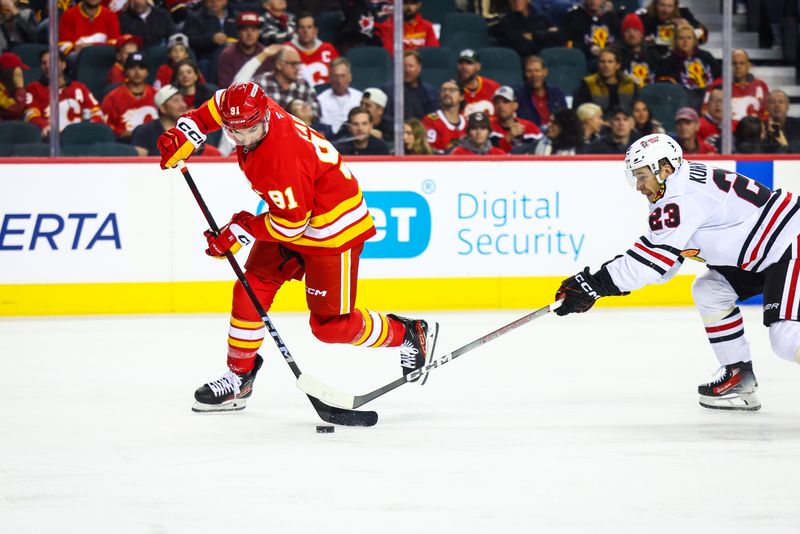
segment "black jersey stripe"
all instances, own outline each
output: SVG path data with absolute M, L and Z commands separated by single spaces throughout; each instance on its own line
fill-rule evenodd
M 641 236 L 640 241 L 647 247 L 653 249 L 660 249 L 668 252 L 676 256 L 676 257 L 680 257 L 682 251 L 674 247 L 668 245 L 660 244 L 654 244 L 649 241 L 645 236 Z
M 737 265 L 740 266 L 745 262 L 745 255 L 759 229 L 777 201 L 777 200 L 782 194 L 781 189 L 776 189 L 773 194 L 764 207 L 761 215 L 751 230 L 743 245 L 738 258 Z
M 631 257 L 644 265 L 651 268 L 663 276 L 667 271 L 658 265 L 646 259 L 638 254 L 632 250 L 628 250 L 627 253 Z
M 713 338 L 709 338 L 709 343 L 718 343 L 732 340 L 740 337 L 744 335 L 744 328 L 732 334 L 725 336 Z
M 774 243 L 790 220 L 800 209 L 800 205 L 796 199 L 793 206 L 773 231 L 764 248 L 760 258 L 750 270 L 758 272 L 761 265 L 767 257 Z

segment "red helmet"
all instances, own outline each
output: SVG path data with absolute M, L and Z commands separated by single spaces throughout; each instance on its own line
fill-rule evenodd
M 260 86 L 252 82 L 232 84 L 223 94 L 219 105 L 223 128 L 230 140 L 236 145 L 251 146 L 263 139 L 267 132 L 269 119 L 268 98 Z M 259 125 L 263 125 L 263 129 L 259 129 L 253 132 L 244 132 Z

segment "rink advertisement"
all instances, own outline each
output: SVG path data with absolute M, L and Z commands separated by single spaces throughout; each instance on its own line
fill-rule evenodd
M 562 278 L 588 265 L 594 267 L 624 251 L 646 230 L 647 203 L 624 179 L 620 161 L 545 160 L 440 161 L 354 161 L 348 165 L 359 180 L 378 233 L 365 247 L 360 268 L 359 301 L 371 307 L 398 309 L 524 308 L 541 304 L 551 297 Z M 232 273 L 227 263 L 210 259 L 203 253 L 205 222 L 178 171 L 160 171 L 155 163 L 62 163 L 49 164 L 0 164 L 4 195 L 0 199 L 0 315 L 29 314 L 197 311 L 227 311 Z M 189 165 L 201 191 L 220 226 L 237 211 L 263 212 L 264 206 L 233 162 L 193 162 Z M 713 165 L 742 171 L 771 186 L 799 191 L 800 161 L 741 162 L 716 160 Z M 603 299 L 612 305 L 689 304 L 691 278 L 703 268 L 694 264 L 673 282 L 621 299 Z M 304 310 L 302 285 L 294 283 L 279 295 L 276 309 Z

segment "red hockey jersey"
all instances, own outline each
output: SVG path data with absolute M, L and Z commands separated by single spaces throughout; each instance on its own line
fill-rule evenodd
M 467 123 L 463 115 L 459 115 L 459 122 L 455 125 L 451 123 L 440 109 L 435 112 L 425 116 L 422 120 L 422 124 L 426 128 L 427 134 L 427 141 L 433 150 L 444 152 L 448 150 L 460 139 L 466 134 L 466 127 Z
M 270 116 L 268 133 L 256 148 L 246 151 L 241 147 L 236 147 L 239 165 L 252 188 L 267 203 L 268 211 L 258 216 L 259 221 L 252 225 L 256 239 L 282 243 L 289 248 L 305 254 L 320 255 L 336 255 L 361 244 L 377 233 L 357 181 L 331 143 L 300 120 L 287 113 L 272 99 L 267 99 Z M 225 90 L 220 90 L 198 109 L 185 115 L 195 121 L 204 133 L 217 130 L 222 126 L 218 105 Z
M 62 131 L 67 125 L 84 121 L 84 116 L 88 116 L 91 122 L 105 123 L 99 104 L 90 91 L 82 82 L 72 81 L 67 85 L 59 90 L 59 127 Z M 28 83 L 24 120 L 33 123 L 41 129 L 49 126 L 50 114 L 50 100 L 49 87 L 38 81 Z
M 307 51 L 300 47 L 296 37 L 288 44 L 298 51 L 303 65 L 300 72 L 302 77 L 313 86 L 329 82 L 330 76 L 330 66 L 333 60 L 339 57 L 339 54 L 335 47 L 329 43 L 319 41 L 319 45 L 314 51 Z
M 464 87 L 464 100 L 465 104 L 464 111 L 464 115 L 468 117 L 470 114 L 481 111 L 491 116 L 494 116 L 494 107 L 492 101 L 493 96 L 496 90 L 500 87 L 499 83 L 491 79 L 480 76 L 477 76 L 478 82 L 478 86 L 474 92 Z
M 120 29 L 117 15 L 108 8 L 100 6 L 95 17 L 91 20 L 82 8 L 82 4 L 77 4 L 66 11 L 61 17 L 59 25 L 59 46 L 66 55 L 78 44 L 88 43 L 95 44 L 115 44 L 120 35 Z
M 130 132 L 138 126 L 159 117 L 154 102 L 155 90 L 151 85 L 146 85 L 143 95 L 138 98 L 132 94 L 125 84 L 114 89 L 104 98 L 101 107 L 107 118 L 107 123 L 114 131 L 117 136 L 121 136 L 126 132 Z
M 431 22 L 423 18 L 420 12 L 417 14 L 413 20 L 404 22 L 404 29 L 403 44 L 404 50 L 414 49 L 422 47 L 439 47 L 440 43 Z M 381 28 L 381 35 L 383 42 L 383 46 L 393 55 L 393 20 L 390 16 L 384 23 Z
M 511 152 L 512 148 L 512 144 L 507 140 L 506 136 L 509 132 L 503 127 L 497 117 L 492 117 L 490 121 L 490 137 L 495 144 L 501 149 L 507 152 Z M 534 123 L 517 117 L 516 121 L 521 124 L 524 128 L 522 135 L 516 138 L 519 142 L 529 143 L 541 139 L 542 133 L 538 126 Z
M 768 119 L 768 113 L 766 103 L 769 92 L 768 86 L 764 81 L 755 78 L 750 75 L 748 81 L 743 83 L 732 83 L 732 118 L 736 123 L 746 116 L 755 116 L 763 120 Z M 718 79 L 705 94 L 703 105 L 703 111 L 707 110 L 707 104 L 710 94 L 710 90 L 714 88 L 722 88 L 722 82 Z

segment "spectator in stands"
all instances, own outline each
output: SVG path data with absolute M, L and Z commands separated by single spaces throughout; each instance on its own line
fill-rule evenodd
M 416 49 L 404 51 L 403 67 L 404 87 L 404 119 L 414 118 L 421 119 L 426 115 L 433 112 L 437 109 L 437 97 L 435 88 L 424 82 L 420 78 L 423 66 L 420 55 Z M 387 107 L 390 121 L 393 114 L 393 84 L 389 84 L 385 91 L 390 97 Z
M 290 101 L 288 112 L 301 120 L 307 125 L 328 139 L 333 139 L 333 133 L 330 127 L 319 122 L 314 114 L 313 110 L 308 102 L 298 99 Z
M 767 108 L 768 114 L 767 125 L 768 135 L 777 140 L 781 136 L 785 136 L 790 151 L 795 153 L 800 152 L 800 118 L 788 117 L 789 103 L 789 99 L 786 93 L 781 90 L 774 90 L 768 95 L 767 102 Z
M 495 110 L 495 114 L 490 121 L 490 139 L 494 145 L 509 153 L 515 149 L 524 145 L 528 145 L 529 152 L 533 152 L 535 145 L 542 137 L 542 132 L 534 123 L 517 117 L 518 102 L 514 90 L 508 86 L 500 86 L 493 96 L 493 103 Z
M 235 14 L 227 9 L 227 0 L 205 0 L 202 8 L 187 16 L 184 27 L 184 31 L 189 40 L 196 55 L 198 64 L 205 75 L 213 84 L 216 80 L 209 76 L 212 68 L 212 62 L 215 58 L 214 54 L 221 50 L 237 36 Z
M 170 84 L 175 66 L 179 62 L 190 58 L 189 47 L 189 41 L 185 34 L 177 33 L 169 37 L 167 48 L 167 62 L 159 66 L 157 70 L 155 80 L 153 85 L 157 90 L 166 85 Z
M 25 111 L 26 99 L 23 70 L 29 70 L 29 67 L 22 62 L 18 55 L 10 52 L 5 52 L 0 55 L 0 120 L 21 120 Z
M 84 121 L 100 123 L 105 123 L 99 104 L 87 86 L 80 82 L 69 79 L 66 73 L 67 64 L 65 55 L 59 50 L 58 70 L 59 74 L 59 129 L 63 130 L 67 125 Z M 50 132 L 50 91 L 49 86 L 50 54 L 48 50 L 43 50 L 39 56 L 39 60 L 42 73 L 40 79 L 29 83 L 27 87 L 27 103 L 25 109 L 25 120 L 35 125 L 41 129 L 42 137 L 46 139 Z
M 154 103 L 155 89 L 146 82 L 148 70 L 143 54 L 137 52 L 129 55 L 125 64 L 126 83 L 114 89 L 103 99 L 101 107 L 107 118 L 107 122 L 120 140 L 129 139 L 134 129 L 138 126 L 158 117 L 158 113 Z
M 625 154 L 630 144 L 639 138 L 633 130 L 634 122 L 628 109 L 622 106 L 617 106 L 610 111 L 609 116 L 609 123 L 610 127 L 605 135 L 603 135 L 596 141 L 585 147 L 585 152 L 591 154 Z
M 340 54 L 344 54 L 351 48 L 362 46 L 383 46 L 385 34 L 390 41 L 393 35 L 387 26 L 391 24 L 391 20 L 393 13 L 394 0 L 342 0 L 341 4 L 345 19 L 338 29 L 335 45 Z
M 403 8 L 404 27 L 403 36 L 403 44 L 404 50 L 412 50 L 422 47 L 437 47 L 441 45 L 431 22 L 423 18 L 421 12 L 422 4 L 422 0 L 406 0 L 402 2 Z M 385 25 L 384 36 L 388 37 L 393 35 L 393 19 L 389 19 Z M 384 45 L 391 55 L 394 49 L 392 38 L 384 38 Z
M 360 107 L 366 109 L 370 116 L 370 121 L 371 125 L 370 134 L 388 143 L 392 143 L 394 139 L 394 123 L 385 116 L 385 111 L 387 107 L 388 97 L 381 89 L 375 88 L 366 88 L 362 95 Z
M 143 42 L 139 47 L 148 48 L 154 46 L 166 44 L 170 36 L 174 34 L 176 30 L 175 23 L 169 13 L 163 8 L 153 6 L 150 0 L 129 0 L 126 8 L 118 14 L 120 25 L 120 31 L 124 34 L 132 34 L 140 37 Z
M 663 126 L 660 122 L 652 117 L 652 112 L 648 104 L 643 99 L 635 99 L 633 105 L 632 110 L 632 114 L 634 121 L 634 127 L 636 134 L 640 137 L 647 135 L 665 133 Z
M 492 27 L 491 33 L 498 41 L 500 45 L 514 50 L 522 57 L 538 54 L 544 47 L 563 46 L 565 42 L 564 36 L 558 27 L 554 26 L 545 15 L 541 14 L 526 0 L 509 0 L 510 12 L 504 15 L 497 24 Z
M 443 81 L 440 87 L 439 98 L 441 107 L 434 113 L 430 114 L 423 118 L 422 123 L 427 132 L 427 140 L 434 152 L 440 154 L 447 152 L 466 134 L 467 121 L 462 113 L 464 100 L 463 89 L 454 79 Z
M 295 36 L 296 26 L 297 22 L 294 14 L 287 11 L 287 5 L 286 0 L 263 0 L 262 5 L 264 10 L 263 14 L 264 22 L 261 34 L 261 41 L 263 45 L 280 44 L 288 44 Z
M 769 91 L 767 85 L 763 80 L 757 79 L 750 73 L 751 65 L 748 54 L 743 50 L 737 49 L 732 52 L 732 65 L 733 77 L 731 107 L 733 121 L 739 121 L 745 116 L 751 115 L 763 119 L 767 117 L 767 98 Z M 713 82 L 713 87 L 721 87 L 723 82 L 720 78 Z M 705 96 L 706 101 L 709 95 L 708 91 Z M 707 105 L 704 100 L 704 107 Z
M 723 91 L 721 87 L 717 87 L 712 89 L 708 92 L 706 105 L 699 123 L 699 135 L 701 139 L 714 146 L 719 153 L 721 150 L 721 123 L 723 119 Z M 732 120 L 732 131 L 735 131 L 736 122 Z
M 590 66 L 595 64 L 601 51 L 612 45 L 619 37 L 619 19 L 613 10 L 607 10 L 604 0 L 584 0 L 583 4 L 577 4 L 566 14 L 565 30 L 566 38 L 572 42 L 572 47 L 584 51 Z
M 573 155 L 579 152 L 582 145 L 583 132 L 581 122 L 574 111 L 568 108 L 559 108 L 552 116 L 550 120 L 550 125 L 544 136 L 536 145 L 534 155 Z
M 176 65 L 171 82 L 171 85 L 178 88 L 183 96 L 189 110 L 195 109 L 213 96 L 214 92 L 201 79 L 201 74 L 197 65 L 191 59 L 187 59 L 180 62 Z
M 466 136 L 460 139 L 458 143 L 450 154 L 453 155 L 501 155 L 506 154 L 506 151 L 496 147 L 490 142 L 490 119 L 488 114 L 480 111 L 468 115 Z
M 693 155 L 716 154 L 717 150 L 714 146 L 702 140 L 698 134 L 699 128 L 699 117 L 696 111 L 690 107 L 685 107 L 676 111 L 675 120 L 676 139 L 680 145 L 685 155 Z
M 601 107 L 593 103 L 586 103 L 576 107 L 576 114 L 581 122 L 583 131 L 582 140 L 581 144 L 587 146 L 600 139 L 604 125 L 603 118 L 603 111 Z
M 404 121 L 404 127 L 403 137 L 404 145 L 404 153 L 407 155 L 431 155 L 433 152 L 427 141 L 427 136 L 426 129 L 418 119 L 414 118 Z
M 586 102 L 592 102 L 600 106 L 605 113 L 614 108 L 621 106 L 630 111 L 634 100 L 638 97 L 639 89 L 634 80 L 622 71 L 619 53 L 614 49 L 606 48 L 601 51 L 598 57 L 597 72 L 584 77 L 575 93 L 573 100 L 573 108 L 577 107 Z
M 640 18 L 634 13 L 629 13 L 623 20 L 621 25 L 622 39 L 617 45 L 621 58 L 623 72 L 630 76 L 640 88 L 655 81 L 656 70 L 662 57 L 650 47 L 644 43 L 644 27 Z
M 708 34 L 706 28 L 695 18 L 689 9 L 680 7 L 678 0 L 652 0 L 647 8 L 640 9 L 637 13 L 643 21 L 645 29 L 645 42 L 653 46 L 658 54 L 665 54 L 673 47 L 675 35 L 679 26 L 684 25 L 689 25 L 693 28 L 698 42 L 703 43 L 707 42 Z
M 265 48 L 259 41 L 262 22 L 258 14 L 254 12 L 240 12 L 237 17 L 237 42 L 228 44 L 219 55 L 217 69 L 217 81 L 220 87 L 227 87 L 231 85 L 237 72 L 251 59 L 261 53 Z M 270 61 L 262 61 L 253 76 L 264 73 L 272 69 L 275 65 Z
M 320 109 L 316 94 L 311 86 L 299 76 L 301 63 L 298 51 L 289 46 L 282 46 L 275 56 L 275 65 L 272 72 L 260 75 L 252 80 L 262 88 L 265 93 L 285 109 L 292 100 L 300 99 L 310 103 L 316 117 L 320 115 Z
M 789 147 L 785 136 L 771 137 L 767 136 L 765 123 L 753 116 L 745 116 L 737 125 L 734 133 L 735 145 L 735 151 L 738 153 L 746 153 L 750 154 L 757 153 L 771 154 L 780 153 L 785 153 L 789 151 Z
M 558 87 L 548 85 L 545 81 L 548 74 L 548 70 L 543 59 L 537 56 L 530 56 L 525 61 L 524 75 L 527 82 L 516 89 L 519 104 L 518 117 L 533 122 L 543 130 L 548 127 L 551 115 L 558 110 L 567 106 L 564 94 Z
M 116 47 L 116 61 L 109 72 L 106 84 L 119 84 L 124 83 L 125 79 L 124 70 L 124 64 L 129 54 L 140 51 L 143 41 L 141 37 L 129 34 L 124 34 L 117 40 Z
M 101 5 L 102 0 L 80 0 L 80 2 L 66 10 L 61 17 L 59 23 L 59 47 L 67 55 L 75 54 L 75 57 L 84 47 L 101 44 L 114 45 L 120 34 L 119 20 L 115 12 Z
M 262 48 L 261 51 L 250 59 L 235 72 L 232 83 L 248 82 L 255 78 L 266 74 L 274 70 L 277 55 L 283 49 L 285 45 L 274 44 Z
M 347 58 L 341 57 L 332 62 L 330 79 L 331 87 L 318 95 L 321 112 L 320 122 L 330 127 L 334 135 L 338 134 L 342 126 L 347 120 L 349 110 L 359 106 L 363 95 L 361 91 L 351 87 L 352 77 L 350 62 Z
M 336 146 L 337 150 L 343 155 L 389 155 L 389 149 L 386 143 L 382 140 L 371 134 L 372 126 L 369 112 L 364 108 L 360 106 L 350 110 L 347 124 L 351 137 L 341 140 Z
M 7 51 L 19 44 L 36 43 L 38 36 L 38 22 L 33 10 L 27 7 L 20 7 L 19 0 L 0 0 L 0 53 Z
M 297 50 L 303 63 L 300 75 L 313 86 L 328 83 L 330 79 L 330 69 L 334 61 L 340 56 L 333 44 L 321 41 L 318 37 L 318 30 L 312 13 L 304 12 L 297 17 L 297 25 L 296 34 L 289 44 Z
M 658 80 L 670 81 L 685 88 L 689 99 L 689 105 L 696 110 L 700 110 L 705 92 L 722 73 L 718 61 L 708 52 L 700 49 L 697 45 L 697 40 L 694 29 L 689 24 L 677 27 L 673 49 L 661 62 L 656 74 Z
M 457 71 L 458 81 L 464 91 L 465 108 L 463 112 L 467 116 L 477 111 L 483 111 L 489 115 L 494 115 L 492 100 L 494 93 L 501 85 L 497 82 L 479 75 L 481 67 L 479 54 L 470 48 L 460 51 L 457 64 Z

